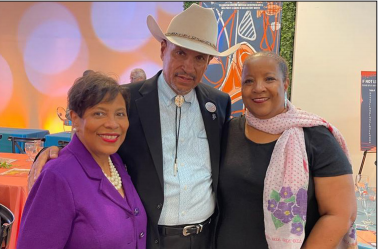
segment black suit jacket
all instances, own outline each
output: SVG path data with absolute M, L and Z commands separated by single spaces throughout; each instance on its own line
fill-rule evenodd
M 162 71 L 159 71 L 155 76 L 145 81 L 125 85 L 130 89 L 131 95 L 129 114 L 129 120 L 130 124 L 125 141 L 120 148 L 118 152 L 126 166 L 128 171 L 146 210 L 148 218 L 147 239 L 147 249 L 160 248 L 160 244 L 157 224 L 161 213 L 164 199 L 164 186 L 162 144 L 158 94 L 157 84 L 158 78 Z M 211 165 L 212 170 L 213 192 L 217 192 L 219 170 L 220 148 L 221 137 L 223 126 L 230 117 L 231 103 L 229 95 L 204 84 L 200 83 L 195 89 L 202 115 L 210 149 Z M 205 105 L 208 101 L 216 105 L 216 113 L 211 113 L 205 109 Z

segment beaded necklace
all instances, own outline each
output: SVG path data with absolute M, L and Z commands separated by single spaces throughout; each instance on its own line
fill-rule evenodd
M 112 184 L 116 189 L 117 190 L 119 190 L 120 189 L 122 185 L 122 181 L 120 176 L 113 163 L 110 157 L 108 157 L 109 164 L 110 168 L 111 175 L 109 176 L 102 170 L 104 174 L 107 178 Z

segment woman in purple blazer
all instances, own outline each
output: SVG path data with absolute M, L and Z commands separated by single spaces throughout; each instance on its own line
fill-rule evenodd
M 38 249 L 68 248 L 73 249 L 91 248 L 146 249 L 146 227 L 147 217 L 142 203 L 120 158 L 116 153 L 125 138 L 129 123 L 127 114 L 128 92 L 113 79 L 100 73 L 95 72 L 77 79 L 68 94 L 68 100 L 73 129 L 75 133 L 71 141 L 60 153 L 59 158 L 49 161 L 30 192 L 22 217 L 20 231 L 17 248 Z

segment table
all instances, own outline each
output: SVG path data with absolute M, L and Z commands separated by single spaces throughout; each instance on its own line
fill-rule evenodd
M 369 249 L 376 248 L 376 247 L 369 243 L 376 243 L 377 241 L 376 236 L 376 212 L 374 212 L 374 215 L 370 218 L 375 224 L 373 225 L 368 226 L 368 230 L 364 229 L 365 230 L 360 230 L 363 229 L 362 222 L 366 217 L 362 209 L 361 202 L 360 200 L 357 200 L 357 208 L 358 206 L 357 217 L 355 223 L 357 226 L 357 232 L 358 248 L 361 249 Z
M 357 232 L 358 244 L 358 248 L 361 249 L 369 249 L 378 248 L 376 247 L 376 234 L 375 230 L 373 231 L 364 231 L 358 230 Z M 369 242 L 374 243 L 375 243 L 375 244 L 369 244 Z
M 13 213 L 15 217 L 15 220 L 13 224 L 12 229 L 10 240 L 10 244 L 9 249 L 15 249 L 18 236 L 21 217 L 25 204 L 27 197 L 27 182 L 28 172 L 18 172 L 20 173 L 12 174 L 0 175 L 0 203 L 4 205 L 10 209 Z M 30 169 L 32 162 L 26 161 L 29 157 L 25 154 L 9 153 L 0 153 L 0 158 L 4 158 L 17 159 L 12 164 L 11 170 L 15 168 L 22 169 Z M 11 169 L 9 169 L 0 168 L 0 174 L 5 172 Z
M 45 147 L 56 146 L 60 145 L 57 143 L 60 141 L 68 141 L 68 143 L 71 139 L 71 132 L 59 132 L 61 133 L 50 134 L 45 136 L 44 148 Z
M 8 137 L 11 136 L 25 138 L 44 138 L 47 134 L 51 133 L 47 130 L 39 129 L 30 129 L 12 128 L 8 128 L 0 127 L 0 134 L 2 134 L 2 139 L 0 139 L 0 152 L 12 152 L 12 145 L 11 141 L 8 141 Z M 19 152 L 17 148 L 16 146 L 16 152 Z
M 371 221 L 375 223 L 374 225 L 371 225 L 367 227 L 364 226 L 362 221 L 366 219 L 366 216 L 363 210 L 361 203 L 361 201 L 357 199 L 357 206 L 358 208 L 357 213 L 357 217 L 355 223 L 357 226 L 357 230 L 358 248 L 361 249 L 369 249 L 376 248 L 376 209 L 374 213 L 371 217 L 370 216 Z M 358 199 L 359 194 L 357 192 L 356 195 Z M 376 192 L 376 187 L 372 189 Z M 375 243 L 374 245 L 370 243 Z

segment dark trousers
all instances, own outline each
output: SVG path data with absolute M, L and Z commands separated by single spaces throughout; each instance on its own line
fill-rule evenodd
M 203 229 L 205 230 L 198 234 L 187 235 L 189 236 L 177 235 L 164 235 L 160 234 L 161 248 L 168 249 L 210 249 L 211 247 L 211 230 L 209 226 L 208 229 Z

